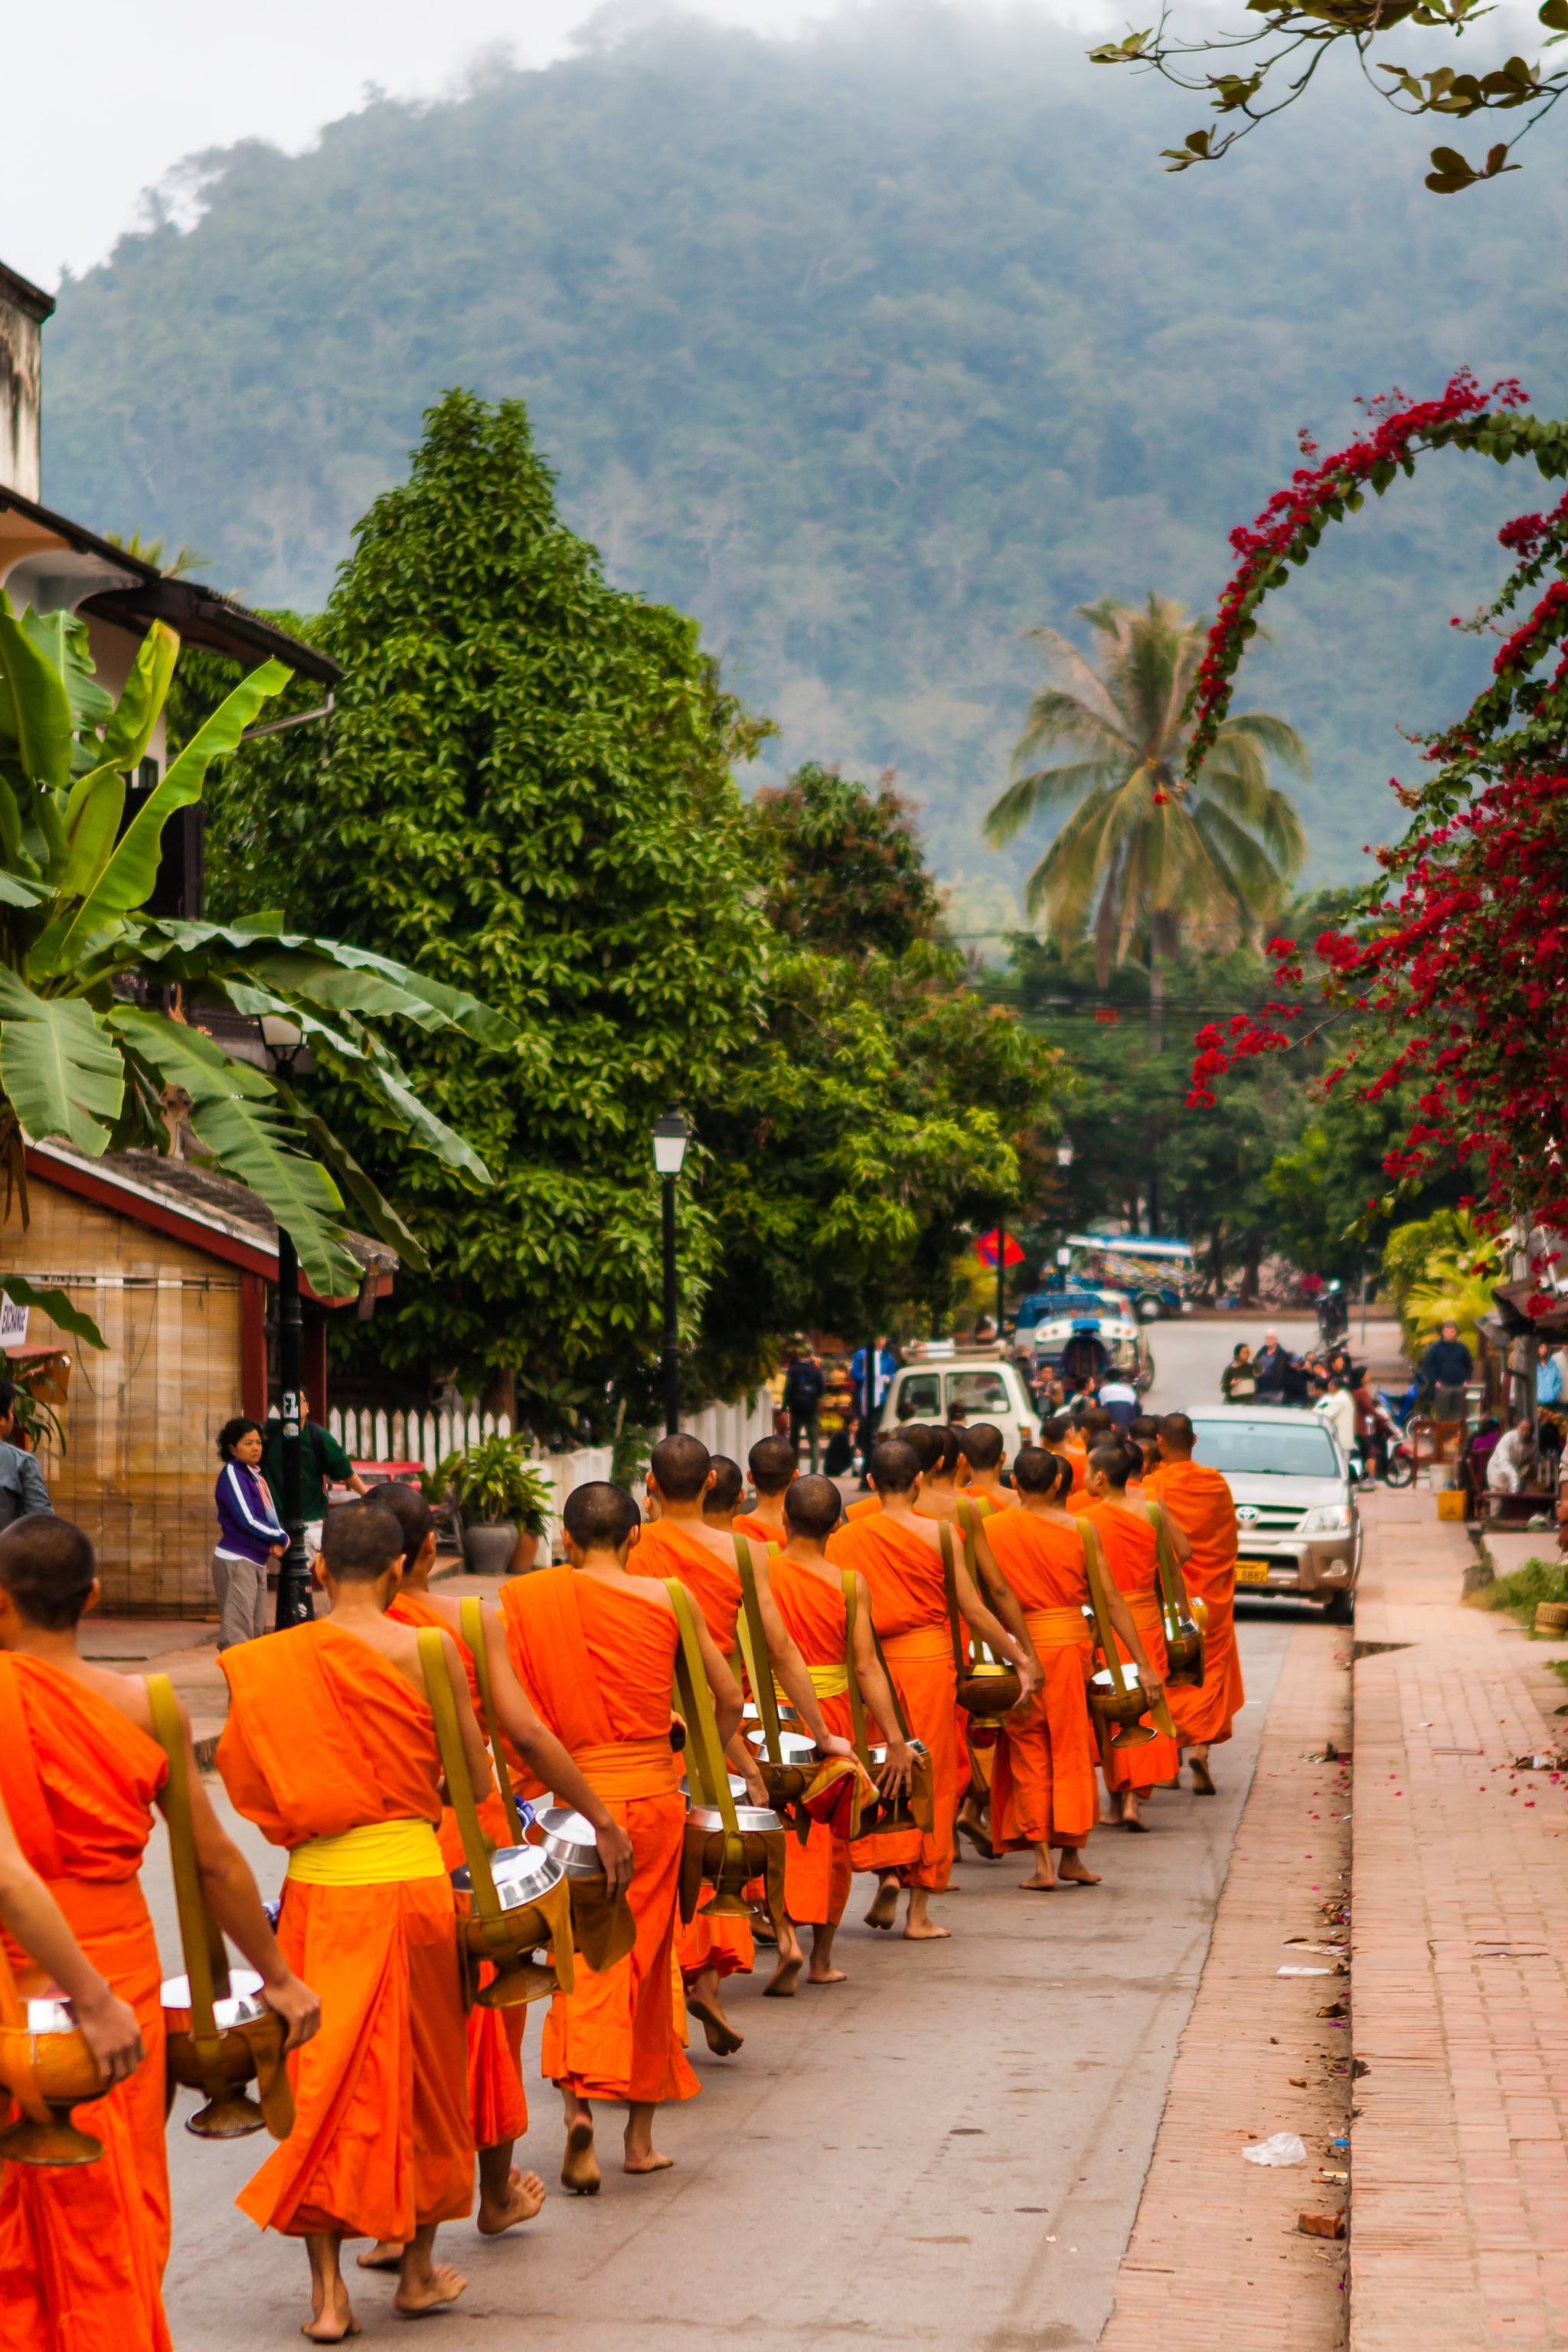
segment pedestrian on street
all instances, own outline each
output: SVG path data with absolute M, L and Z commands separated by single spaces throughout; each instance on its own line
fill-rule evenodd
M 220 1534 L 212 1556 L 212 1577 L 219 1611 L 219 1651 L 253 1639 L 267 1631 L 268 1569 L 281 1557 L 288 1541 L 261 1471 L 262 1433 L 255 1420 L 237 1415 L 224 1424 L 217 1440 L 222 1464 L 215 1496 Z
M 300 1508 L 307 1553 L 313 1556 L 320 1551 L 330 1484 L 346 1484 L 357 1496 L 369 1491 L 342 1444 L 324 1428 L 310 1419 L 310 1396 L 301 1391 L 300 1401 Z M 275 1410 L 268 1419 L 263 1437 L 261 1468 L 280 1510 L 283 1490 L 283 1427 L 280 1412 Z
M 1280 1344 L 1277 1331 L 1272 1328 L 1266 1330 L 1263 1344 L 1256 1359 L 1257 1400 L 1259 1403 L 1280 1404 L 1286 1401 L 1286 1391 L 1291 1367 L 1291 1359 Z
M 803 1436 L 807 1444 L 811 1474 L 819 1472 L 820 1432 L 818 1415 L 826 1382 L 824 1369 L 814 1349 L 806 1341 L 789 1365 L 784 1382 L 784 1405 L 789 1418 L 789 1441 L 798 1461 Z
M 1433 1392 L 1433 1417 L 1438 1421 L 1463 1421 L 1466 1408 L 1465 1390 L 1472 1376 L 1473 1360 L 1470 1349 L 1459 1339 L 1458 1323 L 1448 1319 L 1442 1324 L 1439 1338 L 1429 1345 L 1419 1366 L 1423 1381 Z
M 1245 1403 L 1253 1401 L 1258 1392 L 1258 1372 L 1251 1348 L 1247 1342 L 1237 1342 L 1234 1349 L 1231 1360 L 1224 1369 L 1221 1377 L 1222 1397 L 1226 1403 Z
M 19 1433 L 15 1411 L 16 1391 L 13 1383 L 0 1380 L 0 1529 L 16 1519 L 53 1510 L 50 1496 L 36 1457 L 16 1441 Z
M 868 1410 L 867 1392 L 868 1349 L 863 1346 L 853 1353 L 850 1370 L 858 1407 L 856 1443 L 860 1459 L 859 1486 L 863 1492 L 868 1488 L 868 1464 L 879 1412 L 899 1362 L 887 1336 L 878 1336 L 870 1353 L 874 1368 Z

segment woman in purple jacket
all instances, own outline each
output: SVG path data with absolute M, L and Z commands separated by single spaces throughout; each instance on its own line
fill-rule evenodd
M 267 1483 L 258 1471 L 264 1437 L 257 1421 L 238 1415 L 227 1422 L 218 1434 L 218 1449 L 224 1464 L 215 1492 L 220 1535 L 212 1558 L 212 1575 L 219 1610 L 218 1650 L 247 1641 L 267 1631 L 267 1576 L 269 1564 L 281 1557 L 288 1539 L 278 1519 Z

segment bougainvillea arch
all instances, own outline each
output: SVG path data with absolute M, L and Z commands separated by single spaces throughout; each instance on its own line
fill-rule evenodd
M 1489 608 L 1462 626 L 1500 634 L 1491 680 L 1456 724 L 1424 741 L 1426 775 L 1414 786 L 1389 780 L 1412 821 L 1399 844 L 1375 852 L 1379 869 L 1351 920 L 1314 941 L 1321 1005 L 1306 1002 L 1306 950 L 1291 940 L 1274 941 L 1279 1000 L 1199 1033 L 1191 1101 L 1212 1106 L 1214 1082 L 1238 1059 L 1292 1044 L 1306 1021 L 1340 1025 L 1345 1042 L 1324 1084 L 1356 1084 L 1371 1100 L 1413 1080 L 1419 1087 L 1416 1119 L 1384 1164 L 1393 1190 L 1367 1211 L 1389 1210 L 1399 1192 L 1457 1163 L 1482 1162 L 1492 1219 L 1568 1229 L 1568 653 L 1544 667 L 1568 635 L 1568 495 L 1544 511 L 1516 516 L 1497 536 L 1517 562 Z M 1568 475 L 1568 422 L 1536 418 L 1511 378 L 1484 392 L 1467 370 L 1436 400 L 1415 403 L 1396 394 L 1368 404 L 1368 426 L 1345 448 L 1300 467 L 1252 525 L 1231 534 L 1237 558 L 1194 689 L 1190 778 L 1225 713 L 1259 604 L 1310 556 L 1326 526 L 1352 513 L 1435 448 L 1458 446 L 1503 461 L 1530 458 L 1548 481 Z

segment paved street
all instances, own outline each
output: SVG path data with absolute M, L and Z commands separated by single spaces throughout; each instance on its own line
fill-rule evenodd
M 1211 1318 L 1196 1318 L 1158 1322 L 1149 1327 L 1148 1335 L 1155 1363 L 1155 1381 L 1146 1401 L 1151 1412 L 1182 1410 L 1221 1402 L 1220 1375 L 1238 1341 L 1246 1341 L 1256 1349 L 1266 1329 L 1277 1330 L 1283 1344 L 1294 1354 L 1317 1345 L 1318 1328 L 1314 1317 L 1263 1311 Z M 1371 1317 L 1366 1323 L 1364 1346 L 1360 1313 L 1352 1310 L 1349 1342 L 1357 1360 L 1370 1361 L 1375 1374 L 1400 1356 L 1397 1325 Z

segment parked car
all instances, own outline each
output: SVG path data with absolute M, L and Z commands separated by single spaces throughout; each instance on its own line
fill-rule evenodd
M 956 1407 L 969 1423 L 986 1422 L 1001 1429 L 1007 1457 L 1037 1436 L 1038 1417 L 1021 1370 L 993 1347 L 956 1349 L 952 1342 L 933 1342 L 910 1349 L 910 1358 L 896 1373 L 881 1408 L 878 1427 L 881 1435 L 896 1435 L 900 1425 L 910 1422 L 946 1423 Z
M 1363 1533 L 1351 1464 L 1324 1416 L 1287 1407 L 1239 1405 L 1204 1408 L 1192 1413 L 1197 1460 L 1223 1473 L 1232 1491 L 1238 1522 L 1237 1591 L 1287 1595 L 1319 1603 L 1328 1616 L 1345 1622 L 1352 1619 L 1362 1558 Z

